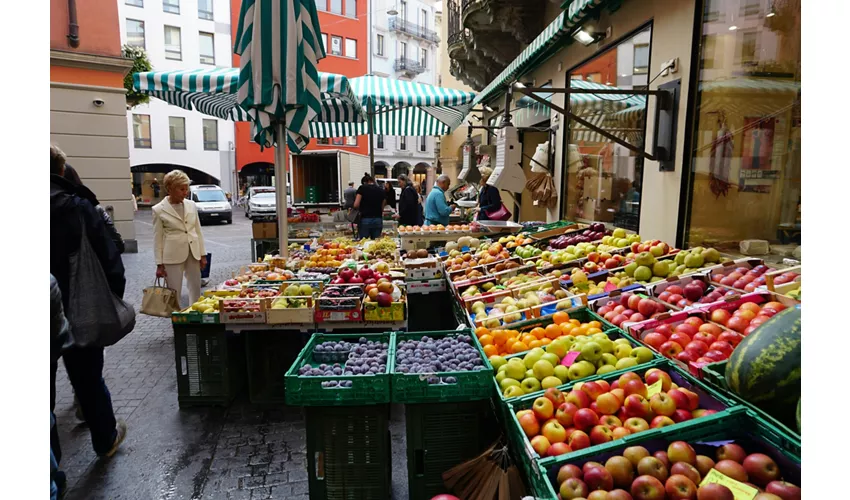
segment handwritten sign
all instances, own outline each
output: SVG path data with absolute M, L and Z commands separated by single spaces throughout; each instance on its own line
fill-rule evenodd
M 647 398 L 651 397 L 655 394 L 659 393 L 662 389 L 662 380 L 659 379 L 659 380 L 654 383 L 650 385 L 647 385 Z
M 700 486 L 713 483 L 722 485 L 728 488 L 732 491 L 735 500 L 751 500 L 758 494 L 758 490 L 743 483 L 737 481 L 723 474 L 715 469 L 711 469 L 706 475 L 704 479 L 701 481 Z
M 576 351 L 570 351 L 565 355 L 560 364 L 567 367 L 571 366 L 580 355 L 580 352 Z

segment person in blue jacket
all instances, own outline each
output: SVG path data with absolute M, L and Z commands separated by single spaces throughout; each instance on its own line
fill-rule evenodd
M 427 197 L 425 209 L 425 225 L 436 225 L 441 224 L 446 226 L 449 222 L 449 216 L 455 207 L 454 203 L 449 204 L 446 200 L 445 192 L 449 189 L 450 183 L 449 177 L 445 175 L 441 175 L 437 179 L 434 187 Z

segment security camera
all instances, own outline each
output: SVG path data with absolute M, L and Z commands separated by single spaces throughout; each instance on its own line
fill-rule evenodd
M 97 98 L 93 100 L 93 104 L 97 107 L 102 107 L 105 103 L 105 101 L 103 99 Z

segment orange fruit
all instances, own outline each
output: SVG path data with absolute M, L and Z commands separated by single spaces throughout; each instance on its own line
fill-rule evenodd
M 602 330 L 599 328 L 593 327 L 591 327 L 587 329 L 587 335 L 592 335 L 596 333 L 600 333 Z
M 529 347 L 533 349 L 534 348 L 540 347 L 544 345 L 541 340 L 535 339 L 537 340 L 532 341 L 529 343 Z
M 493 337 L 491 335 L 487 334 L 486 335 L 482 335 L 479 339 L 480 343 L 484 346 L 491 345 L 494 343 Z
M 525 343 L 527 345 L 536 340 L 537 340 L 537 338 L 529 333 L 525 334 L 521 337 L 521 342 Z
M 547 345 L 551 343 L 552 341 L 552 339 L 547 338 L 549 337 L 543 337 L 545 338 L 541 339 L 540 340 L 543 345 Z
M 511 347 L 511 353 L 517 353 L 529 350 L 529 349 L 528 345 L 522 342 L 515 342 Z
M 574 329 L 571 333 L 571 335 L 578 336 L 583 336 L 588 335 L 588 327 L 584 325 L 583 325 Z
M 479 338 L 483 335 L 489 334 L 490 333 L 489 329 L 483 326 L 479 326 L 475 331 L 476 336 Z
M 487 345 L 483 347 L 483 351 L 488 358 L 499 354 L 499 352 L 498 348 L 494 345 Z
M 587 326 L 591 328 L 595 328 L 598 329 L 602 327 L 601 322 L 594 320 L 587 323 Z
M 546 335 L 546 330 L 540 327 L 537 327 L 531 330 L 531 334 L 535 336 L 537 339 L 541 339 L 545 337 Z
M 557 311 L 553 316 L 553 322 L 558 325 L 559 325 L 566 322 L 570 320 L 569 315 L 565 312 L 561 311 Z
M 577 319 L 570 319 L 569 322 L 576 326 L 580 326 L 581 324 L 581 322 Z
M 563 332 L 561 326 L 553 323 L 554 324 L 547 325 L 545 329 L 546 337 L 553 340 L 561 336 Z
M 495 330 L 490 334 L 492 335 L 494 344 L 498 346 L 501 346 L 505 344 L 508 338 L 508 332 L 504 330 Z

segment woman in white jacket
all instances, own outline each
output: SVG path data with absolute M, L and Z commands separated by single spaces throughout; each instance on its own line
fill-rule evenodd
M 153 207 L 154 247 L 157 268 L 156 273 L 157 277 L 165 277 L 168 287 L 177 291 L 178 301 L 182 296 L 182 286 L 185 273 L 189 294 L 189 304 L 194 303 L 201 296 L 201 271 L 206 265 L 206 255 L 200 222 L 194 202 L 188 199 L 190 179 L 183 171 L 174 170 L 165 175 L 163 182 L 167 196 L 159 203 Z

